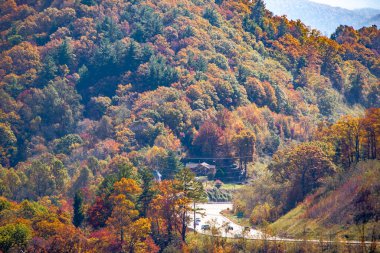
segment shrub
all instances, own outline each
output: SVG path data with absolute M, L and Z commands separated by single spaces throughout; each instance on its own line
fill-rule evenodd
M 250 222 L 255 225 L 259 225 L 264 223 L 265 222 L 270 218 L 271 207 L 266 201 L 264 204 L 260 204 L 258 205 L 254 208 L 250 217 Z
M 224 190 L 216 188 L 214 188 L 212 189 L 207 191 L 207 193 L 209 201 L 216 202 L 228 202 L 232 200 L 232 196 L 230 192 L 228 190 Z

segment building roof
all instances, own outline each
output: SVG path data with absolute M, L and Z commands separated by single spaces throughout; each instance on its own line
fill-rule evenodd
M 200 163 L 196 163 L 188 162 L 190 163 L 186 163 L 185 167 L 188 168 L 192 169 L 197 167 L 199 164 Z
M 215 165 L 211 165 L 207 163 L 204 162 L 199 165 L 201 165 L 208 168 L 212 168 L 212 169 L 217 167 Z
M 211 165 L 205 162 L 200 163 L 196 163 L 190 162 L 188 163 L 186 163 L 186 167 L 191 169 L 200 168 L 198 167 L 203 167 L 209 169 L 215 169 L 216 167 L 215 165 Z

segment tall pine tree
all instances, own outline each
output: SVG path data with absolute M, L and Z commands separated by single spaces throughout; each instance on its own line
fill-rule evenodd
M 166 159 L 166 163 L 164 168 L 163 169 L 162 173 L 163 179 L 173 179 L 176 174 L 184 167 L 176 153 L 174 151 L 170 151 L 168 152 L 168 156 Z
M 74 198 L 73 209 L 74 209 L 73 224 L 77 227 L 81 226 L 81 223 L 82 225 L 84 219 L 83 204 L 83 196 L 81 192 L 79 191 L 78 190 L 75 194 Z
M 142 192 L 138 199 L 138 203 L 140 214 L 140 216 L 145 217 L 149 207 L 150 203 L 152 200 L 155 193 L 154 194 L 153 185 L 153 181 L 154 177 L 152 173 L 149 169 L 145 168 L 144 168 L 139 171 L 140 177 L 142 184 L 141 183 Z

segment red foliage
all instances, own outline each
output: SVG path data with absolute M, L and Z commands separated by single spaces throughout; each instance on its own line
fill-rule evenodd
M 104 197 L 105 196 L 101 197 L 98 196 L 95 201 L 95 203 L 91 206 L 90 207 L 87 212 L 88 218 L 88 222 L 95 228 L 104 227 L 108 218 L 111 214 L 111 209 L 110 204 L 105 202 Z

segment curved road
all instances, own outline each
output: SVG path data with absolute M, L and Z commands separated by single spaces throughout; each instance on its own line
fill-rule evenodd
M 217 235 L 218 236 L 233 238 L 238 238 L 244 236 L 244 238 L 254 240 L 261 239 L 281 241 L 296 242 L 302 242 L 305 240 L 299 239 L 294 239 L 275 237 L 267 235 L 258 230 L 252 228 L 248 231 L 244 232 L 244 227 L 241 226 L 233 222 L 221 214 L 221 211 L 228 209 L 232 209 L 232 203 L 207 203 L 203 204 L 197 204 L 196 207 L 204 210 L 198 211 L 203 214 L 196 214 L 196 219 L 200 219 L 199 223 L 195 229 L 199 233 L 211 235 L 211 230 L 202 230 L 201 226 L 206 224 L 210 225 L 210 228 L 214 226 L 220 230 L 221 234 Z M 307 240 L 308 242 L 317 243 L 336 243 L 336 241 Z M 341 241 L 341 243 L 352 244 L 362 244 L 362 241 Z M 193 215 L 190 222 L 189 228 L 193 228 Z M 224 229 L 228 226 L 233 227 L 233 230 Z M 374 243 L 370 241 L 366 241 L 365 244 L 369 244 Z M 377 241 L 376 244 L 380 244 Z
M 196 214 L 196 218 L 199 218 L 201 221 L 196 227 L 195 231 L 206 234 L 211 234 L 211 231 L 207 230 L 202 230 L 201 226 L 207 224 L 211 226 L 215 226 L 216 228 L 220 228 L 221 236 L 232 238 L 241 236 L 244 234 L 245 238 L 254 239 L 262 239 L 266 236 L 261 232 L 251 228 L 249 232 L 248 231 L 244 232 L 244 227 L 234 223 L 221 214 L 221 210 L 232 209 L 232 203 L 207 203 L 203 204 L 197 204 L 196 207 L 204 210 L 198 211 L 204 214 Z M 191 223 L 188 227 L 193 228 L 193 219 L 191 219 Z M 228 225 L 234 229 L 230 230 L 225 229 Z

